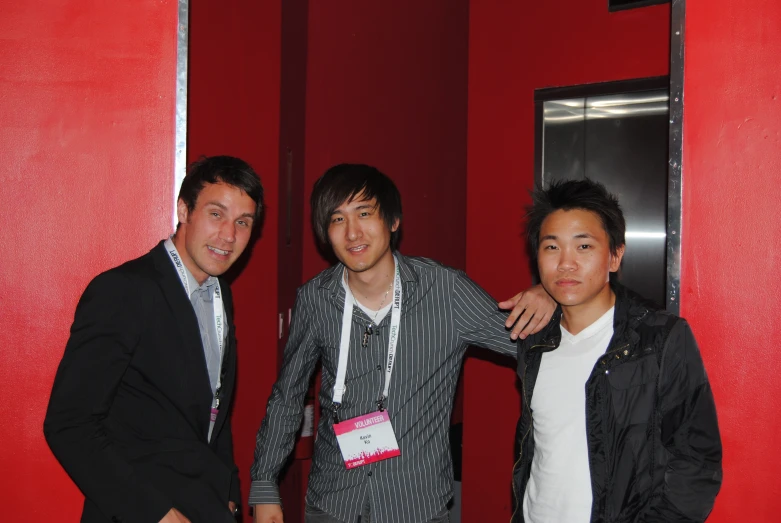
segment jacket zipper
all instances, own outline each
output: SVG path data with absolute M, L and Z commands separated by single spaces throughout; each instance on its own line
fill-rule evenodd
M 528 427 L 519 444 L 519 456 L 513 466 L 512 470 L 513 480 L 513 495 L 515 502 L 515 508 L 511 516 L 511 523 L 515 516 L 518 510 L 522 510 L 521 504 L 518 498 L 517 487 L 515 477 L 515 471 L 523 456 L 523 445 L 533 425 L 533 415 L 532 415 L 526 392 L 526 378 L 528 371 L 528 367 L 526 367 L 522 381 L 522 394 L 524 403 L 529 412 L 530 418 L 530 422 Z M 535 345 L 528 350 L 532 350 L 539 347 L 551 348 L 555 348 L 555 345 Z
M 606 467 L 605 495 L 609 492 L 612 484 L 612 475 L 610 472 L 610 465 L 611 461 L 610 454 L 610 447 L 605 441 Z M 616 353 L 630 346 L 630 344 L 625 344 L 604 354 L 603 357 Z M 607 500 L 605 498 L 605 521 L 608 523 L 612 520 L 612 516 L 609 512 Z M 605 398 L 607 398 L 609 387 L 607 378 L 605 381 Z M 603 421 L 606 417 L 605 413 L 602 413 Z M 607 360 L 605 359 L 603 364 L 607 365 Z M 609 369 L 605 369 L 606 374 Z M 586 413 L 587 418 L 588 420 L 588 413 Z M 592 492 L 593 490 L 593 484 L 592 486 Z
M 605 353 L 603 356 L 605 356 L 621 350 L 626 348 L 630 346 L 628 343 L 616 349 L 614 349 Z

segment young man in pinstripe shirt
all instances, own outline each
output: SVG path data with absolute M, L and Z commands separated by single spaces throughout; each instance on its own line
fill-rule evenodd
M 423 523 L 448 521 L 447 505 L 451 499 L 453 478 L 448 429 L 456 385 L 466 347 L 476 345 L 516 357 L 515 338 L 536 332 L 548 322 L 556 306 L 547 294 L 537 287 L 499 305 L 515 308 L 510 316 L 499 310 L 495 301 L 462 272 L 423 258 L 405 257 L 397 251 L 402 200 L 393 182 L 374 167 L 345 164 L 330 168 L 315 185 L 311 200 L 313 225 L 319 242 L 329 245 L 340 262 L 299 288 L 280 376 L 273 389 L 257 439 L 249 503 L 255 507 L 255 523 L 281 523 L 283 519 L 276 479 L 293 447 L 303 414 L 303 399 L 318 360 L 322 363 L 321 415 L 306 499 L 307 523 Z M 391 442 L 376 452 L 394 456 L 388 459 L 358 459 L 350 462 L 348 444 L 340 429 L 353 421 L 368 438 L 388 437 Z M 363 425 L 384 421 L 371 430 Z M 505 330 L 519 318 L 512 333 Z

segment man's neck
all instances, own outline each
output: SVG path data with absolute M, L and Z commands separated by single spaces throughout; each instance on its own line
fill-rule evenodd
M 385 256 L 373 267 L 365 271 L 357 272 L 352 271 L 348 268 L 346 268 L 347 281 L 352 293 L 364 305 L 371 308 L 376 305 L 387 293 L 393 282 L 395 266 L 395 262 L 392 254 L 389 250 Z
M 615 305 L 616 297 L 608 283 L 603 290 L 589 302 L 577 305 L 569 306 L 562 306 L 562 316 L 561 325 L 571 334 L 576 335 L 588 327 L 600 318 Z

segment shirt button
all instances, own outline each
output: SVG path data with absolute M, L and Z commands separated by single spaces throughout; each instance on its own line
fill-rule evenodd
M 370 470 L 367 474 L 367 476 L 371 477 L 372 476 L 372 472 Z
M 376 370 L 381 371 L 379 370 L 383 370 L 382 369 L 381 365 L 377 365 Z

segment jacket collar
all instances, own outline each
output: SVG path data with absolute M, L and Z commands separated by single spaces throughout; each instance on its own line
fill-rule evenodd
M 645 316 L 656 307 L 644 298 L 617 282 L 612 282 L 611 288 L 616 296 L 613 327 L 614 332 L 611 344 L 620 343 L 633 343 L 639 341 L 639 335 L 636 331 L 637 327 Z M 544 352 L 558 347 L 561 340 L 561 327 L 562 307 L 558 306 L 547 327 L 533 339 L 530 349 L 539 348 Z
M 615 282 L 610 284 L 616 296 L 616 308 L 614 322 L 614 335 L 613 339 L 617 342 L 622 342 L 634 344 L 638 342 L 640 338 L 637 329 L 640 324 L 649 312 L 658 308 L 645 298 L 617 282 Z

